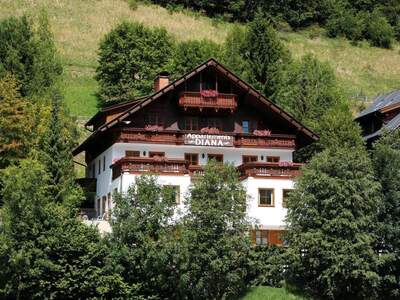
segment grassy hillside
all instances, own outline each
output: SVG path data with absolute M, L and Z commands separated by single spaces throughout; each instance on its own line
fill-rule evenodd
M 275 288 L 264 286 L 260 286 L 254 288 L 247 293 L 242 299 L 243 300 L 304 300 L 307 299 L 293 294 L 282 288 Z
M 97 52 L 98 44 L 104 34 L 122 20 L 139 21 L 148 26 L 163 26 L 179 40 L 198 39 L 210 39 L 216 42 L 223 42 L 226 35 L 232 25 L 213 21 L 207 18 L 181 13 L 170 13 L 166 10 L 157 6 L 140 5 L 136 10 L 131 10 L 125 0 L 36 0 L 0 0 L 0 18 L 15 15 L 27 14 L 35 16 L 42 8 L 47 10 L 55 37 L 65 68 L 65 91 L 66 99 L 72 113 L 85 119 L 96 111 L 96 103 L 95 94 L 97 85 L 93 77 L 97 62 Z M 400 87 L 400 64 L 399 45 L 395 44 L 395 49 L 389 50 L 373 48 L 366 45 L 358 46 L 353 46 L 347 41 L 339 39 L 329 39 L 313 30 L 306 30 L 301 32 L 281 33 L 282 38 L 295 57 L 299 57 L 309 52 L 315 54 L 319 59 L 329 61 L 336 71 L 347 96 L 361 98 L 368 97 Z

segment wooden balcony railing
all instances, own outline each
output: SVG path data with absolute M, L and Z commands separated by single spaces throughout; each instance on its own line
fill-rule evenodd
M 192 132 L 184 131 L 162 130 L 154 132 L 150 132 L 139 128 L 123 128 L 119 135 L 118 141 L 127 143 L 130 142 L 143 142 L 148 143 L 171 144 L 179 145 L 184 144 L 184 135 L 187 133 L 195 133 L 202 134 L 201 132 L 190 131 Z M 246 134 L 227 132 L 221 132 L 217 135 L 229 135 L 234 137 L 234 147 L 275 148 L 293 149 L 296 147 L 295 136 L 293 135 L 272 134 L 268 136 L 257 136 L 253 134 Z
M 223 109 L 228 109 L 232 111 L 236 110 L 237 106 L 237 99 L 236 95 L 232 94 L 215 93 L 215 96 L 208 97 L 202 96 L 201 92 L 183 92 L 180 96 L 179 101 L 179 105 L 185 109 L 190 108 L 198 108 L 201 110 L 204 108 L 212 108 L 216 110 Z
M 293 178 L 299 176 L 301 173 L 301 168 L 304 164 L 299 163 L 285 162 L 274 163 L 256 162 L 250 162 L 238 166 L 238 169 L 242 178 L 252 177 L 275 178 Z
M 115 162 L 112 167 L 113 175 L 113 179 L 114 179 L 120 176 L 122 172 L 127 172 L 135 174 L 146 173 L 152 174 L 181 175 L 187 173 L 187 162 L 182 159 L 170 159 L 162 157 L 154 157 L 150 158 L 144 157 L 124 157 Z
M 204 174 L 204 166 L 196 165 L 189 165 L 188 169 L 190 176 L 195 177 L 199 176 L 203 176 Z

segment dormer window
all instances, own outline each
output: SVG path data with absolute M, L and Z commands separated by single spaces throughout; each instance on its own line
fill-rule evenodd
M 245 134 L 253 133 L 256 129 L 257 131 L 257 121 L 245 120 L 243 120 L 242 123 L 242 133 L 247 133 Z

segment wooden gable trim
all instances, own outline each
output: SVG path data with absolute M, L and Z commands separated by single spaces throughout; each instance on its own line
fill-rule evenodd
M 203 70 L 211 65 L 231 80 L 237 84 L 243 89 L 260 101 L 282 117 L 287 121 L 292 124 L 299 130 L 314 140 L 316 140 L 320 137 L 298 122 L 291 116 L 285 112 L 279 107 L 273 103 L 260 93 L 253 88 L 252 86 L 241 79 L 222 65 L 212 58 L 211 58 L 194 69 L 150 96 L 137 103 L 133 103 L 134 105 L 116 118 L 99 127 L 98 129 L 73 151 L 73 156 L 84 150 L 85 146 L 100 133 L 105 131 L 144 107 L 168 92 L 174 89 L 179 85 Z

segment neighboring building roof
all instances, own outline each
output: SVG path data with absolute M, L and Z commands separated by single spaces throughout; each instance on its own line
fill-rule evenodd
M 132 114 L 146 106 L 166 93 L 172 90 L 176 87 L 203 70 L 210 66 L 212 66 L 231 80 L 258 100 L 296 127 L 298 131 L 304 134 L 313 140 L 317 140 L 319 136 L 296 120 L 277 105 L 269 100 L 263 95 L 251 86 L 214 59 L 211 58 L 195 68 L 158 91 L 136 102 L 132 102 L 132 106 L 128 106 L 127 110 L 116 118 L 107 122 L 98 128 L 80 145 L 73 151 L 73 156 L 85 150 L 86 145 L 101 133 L 121 122 Z
M 400 104 L 400 90 L 397 90 L 390 93 L 378 96 L 375 98 L 373 103 L 368 107 L 362 111 L 360 113 L 357 117 L 356 119 L 358 119 L 364 116 L 368 115 L 377 111 L 380 111 L 385 108 L 389 106 L 392 106 L 396 104 Z
M 375 132 L 364 137 L 365 138 L 363 139 L 367 141 L 374 138 L 382 134 L 385 130 L 390 131 L 396 130 L 396 129 L 400 128 L 400 113 L 392 119 L 387 123 L 382 126 L 382 128 L 376 131 Z

